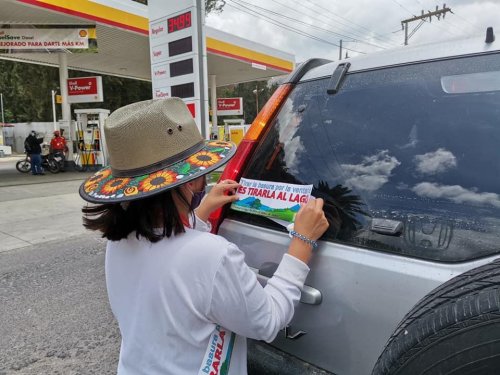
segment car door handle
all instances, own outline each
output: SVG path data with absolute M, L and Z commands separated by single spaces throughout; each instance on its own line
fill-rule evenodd
M 321 304 L 322 300 L 322 295 L 320 291 L 316 289 L 306 285 L 304 285 L 301 294 L 300 302 L 306 304 L 317 305 Z M 267 284 L 269 277 L 259 274 L 259 270 L 253 267 L 249 267 L 256 275 L 259 282 L 263 285 Z

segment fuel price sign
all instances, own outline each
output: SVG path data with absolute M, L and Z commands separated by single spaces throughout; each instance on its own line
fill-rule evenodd
M 179 0 L 175 1 L 149 0 L 148 5 L 150 24 L 150 45 L 153 99 L 160 99 L 170 97 L 178 97 L 184 100 L 193 115 L 202 135 L 208 138 L 208 94 L 205 39 L 204 32 L 204 2 L 200 0 Z
M 169 18 L 168 18 L 167 22 L 168 28 L 168 33 L 172 33 L 176 31 L 183 30 L 183 29 L 191 27 L 191 11 L 189 11 L 182 14 Z

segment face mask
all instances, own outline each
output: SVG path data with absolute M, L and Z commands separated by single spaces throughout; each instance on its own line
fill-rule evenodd
M 202 200 L 205 195 L 205 189 L 201 190 L 203 191 L 197 192 L 192 192 L 191 190 L 192 195 L 191 206 L 191 210 L 193 210 L 198 207 Z

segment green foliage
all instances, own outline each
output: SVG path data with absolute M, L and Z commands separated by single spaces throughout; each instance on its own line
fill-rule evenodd
M 152 91 L 151 82 L 141 81 L 112 76 L 103 75 L 103 89 L 104 101 L 99 103 L 90 103 L 72 104 L 72 109 L 87 108 L 103 108 L 111 110 L 111 112 L 125 105 L 139 101 L 151 99 L 152 95 Z M 69 74 L 70 78 L 93 75 L 95 74 L 79 71 L 70 71 Z
M 4 113 L 6 122 L 52 121 L 52 105 L 51 90 L 58 86 L 58 72 L 57 68 L 43 67 L 37 65 L 0 60 L 0 92 L 2 92 L 4 100 Z
M 0 91 L 3 95 L 5 122 L 24 122 L 53 121 L 51 90 L 55 90 L 59 95 L 59 75 L 58 68 L 4 60 L 0 60 Z M 72 104 L 72 110 L 82 108 L 104 108 L 113 111 L 127 104 L 151 98 L 151 83 L 149 82 L 103 75 L 104 102 Z M 253 91 L 258 89 L 258 106 L 260 111 L 277 87 L 277 84 L 271 85 L 264 81 L 256 81 L 218 88 L 218 97 L 243 97 L 245 123 L 251 123 L 257 114 L 257 96 Z M 87 72 L 69 70 L 69 78 L 95 75 Z M 61 119 L 61 110 L 60 105 L 56 105 L 56 118 Z M 231 118 L 230 116 L 224 117 L 220 116 L 217 121 L 223 125 L 223 118 Z
M 206 14 L 207 14 L 213 11 L 216 12 L 221 12 L 223 7 L 226 3 L 225 0 L 205 0 L 205 8 Z M 148 5 L 148 1 L 146 0 L 132 0 L 145 5 Z
M 232 97 L 243 97 L 244 118 L 246 124 L 251 124 L 257 114 L 257 103 L 259 112 L 279 85 L 275 83 L 270 85 L 265 81 L 255 81 L 222 87 L 217 89 L 217 98 Z M 222 116 L 218 118 L 218 124 L 223 124 L 223 119 L 240 118 L 239 116 Z
M 59 95 L 59 75 L 58 68 L 32 64 L 0 60 L 0 91 L 3 95 L 4 103 L 4 114 L 6 122 L 40 122 L 53 120 L 51 90 L 55 90 Z M 104 101 L 99 103 L 89 103 L 75 104 L 71 106 L 72 110 L 80 108 L 104 108 L 112 111 L 124 105 L 143 100 L 151 99 L 151 83 L 112 76 L 103 76 Z M 95 75 L 92 73 L 69 70 L 69 78 L 76 77 Z M 56 105 L 56 117 L 61 119 L 61 112 L 60 105 Z
M 208 14 L 212 12 L 217 13 L 218 13 L 222 12 L 224 5 L 225 7 L 226 1 L 224 0 L 205 0 L 205 14 Z

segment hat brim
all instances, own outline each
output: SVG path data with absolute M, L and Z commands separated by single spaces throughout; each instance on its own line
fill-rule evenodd
M 200 150 L 181 161 L 147 174 L 131 177 L 125 177 L 113 176 L 111 167 L 105 167 L 90 177 L 80 186 L 79 193 L 84 200 L 94 203 L 114 203 L 146 198 L 188 182 L 206 174 L 218 168 L 228 162 L 234 155 L 236 151 L 235 143 L 212 140 L 206 142 Z

